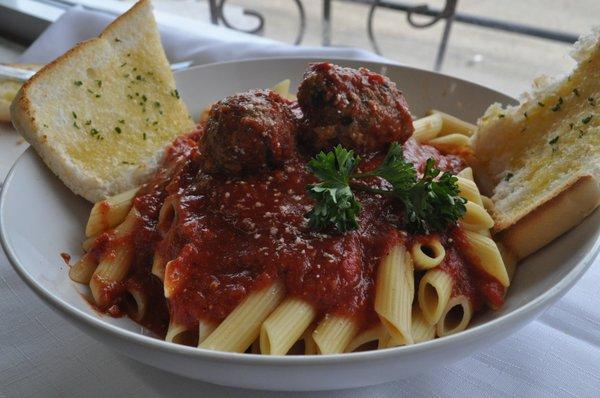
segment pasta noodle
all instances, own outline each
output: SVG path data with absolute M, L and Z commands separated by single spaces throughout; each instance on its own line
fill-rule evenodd
M 426 143 L 432 139 L 438 136 L 442 129 L 442 116 L 438 114 L 434 114 L 423 118 L 418 119 L 413 122 L 414 131 L 412 136 L 417 142 L 422 143 Z
M 358 328 L 356 324 L 353 320 L 346 317 L 328 315 L 321 321 L 313 332 L 312 337 L 316 345 L 318 355 L 319 354 L 329 354 L 342 353 L 358 332 Z
M 472 304 L 468 297 L 460 295 L 451 298 L 447 304 L 439 321 L 436 326 L 436 332 L 439 337 L 450 335 L 465 330 L 472 318 L 473 308 Z
M 501 255 L 495 242 L 490 238 L 474 232 L 468 231 L 464 231 L 465 237 L 471 252 L 478 259 L 478 264 L 482 269 L 501 283 L 505 287 L 509 286 L 510 283 L 506 268 Z
M 363 331 L 356 336 L 348 345 L 345 350 L 345 352 L 353 352 L 362 346 L 368 343 L 380 340 L 383 337 L 387 335 L 385 327 L 381 324 L 377 324 L 377 325 L 369 328 Z
M 476 126 L 449 114 L 434 109 L 427 112 L 428 115 L 440 115 L 442 119 L 442 127 L 440 135 L 446 135 L 455 133 L 464 135 L 469 136 L 473 135 L 477 128 Z
M 412 313 L 412 323 L 411 332 L 414 343 L 418 343 L 430 340 L 434 338 L 436 333 L 435 326 L 429 323 L 425 318 L 419 307 L 415 306 Z
M 436 324 L 442 315 L 452 292 L 453 281 L 452 277 L 445 272 L 437 269 L 433 269 L 426 272 L 420 281 L 418 291 L 418 303 L 424 317 L 430 325 Z
M 260 339 L 260 350 L 262 354 L 277 355 L 285 355 L 306 330 L 316 316 L 313 306 L 299 299 L 293 298 L 289 298 L 280 304 L 270 316 L 266 319 L 261 328 Z
M 477 231 L 488 230 L 494 226 L 494 222 L 492 218 L 483 207 L 470 201 L 465 204 L 466 210 L 464 217 L 460 220 L 461 224 L 466 230 L 471 231 Z
M 411 257 L 407 252 L 404 246 L 397 244 L 383 260 L 379 267 L 377 278 L 374 307 L 382 323 L 394 339 L 404 344 L 412 344 L 412 338 L 410 333 L 411 325 L 411 311 L 414 294 L 414 271 Z
M 433 146 L 438 149 L 445 152 L 450 153 L 460 153 L 466 148 L 470 148 L 469 137 L 465 135 L 459 134 L 454 133 L 434 138 L 428 141 L 427 144 Z
M 411 248 L 411 254 L 414 264 L 414 268 L 419 271 L 426 270 L 436 267 L 444 260 L 445 254 L 445 250 L 438 238 L 434 236 L 430 236 L 425 243 L 420 240 L 415 241 Z
M 137 187 L 104 200 L 95 204 L 92 209 L 87 224 L 85 233 L 87 237 L 91 237 L 103 232 L 120 224 L 125 218 L 132 207 L 133 199 L 138 189 Z
M 93 274 L 96 269 L 98 265 L 97 261 L 88 253 L 85 253 L 79 261 L 77 261 L 74 265 L 70 267 L 69 273 L 69 277 L 74 281 L 80 283 L 89 284 Z
M 252 293 L 245 298 L 225 319 L 198 347 L 220 351 L 243 352 L 259 337 L 261 324 L 283 299 L 283 286 L 278 281 L 267 288 Z

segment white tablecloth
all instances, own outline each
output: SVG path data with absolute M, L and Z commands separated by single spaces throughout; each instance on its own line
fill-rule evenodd
M 286 394 L 226 388 L 178 377 L 138 363 L 114 352 L 82 333 L 47 307 L 19 278 L 0 250 L 0 397 L 67 397 L 74 396 L 97 397 L 115 396 L 142 397 L 168 396 L 237 397 L 272 397 L 285 395 L 292 397 L 420 397 L 443 396 L 472 397 L 503 396 L 545 397 L 552 396 L 600 397 L 600 259 L 595 263 L 577 285 L 561 300 L 537 320 L 515 335 L 469 358 L 410 379 L 368 388 L 331 392 Z M 201 35 L 193 36 L 163 31 L 163 39 L 171 62 L 193 59 L 200 63 L 269 55 L 294 54 L 334 55 L 370 59 L 377 58 L 371 54 L 350 49 L 296 49 L 273 42 L 227 31 L 207 25 Z M 95 15 L 79 10 L 72 10 L 48 30 L 45 35 L 24 54 L 22 61 L 44 62 L 59 54 L 76 41 L 96 34 L 107 22 L 108 17 Z M 0 179 L 4 178 L 8 168 L 25 146 L 8 126 L 0 126 Z

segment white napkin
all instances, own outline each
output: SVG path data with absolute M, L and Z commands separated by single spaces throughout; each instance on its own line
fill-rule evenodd
M 195 65 L 224 61 L 253 58 L 297 56 L 321 56 L 392 62 L 368 51 L 345 47 L 298 47 L 212 25 L 207 23 L 197 22 L 200 33 L 169 27 L 159 26 L 162 40 L 168 59 L 172 63 L 193 60 Z M 85 10 L 79 7 L 74 7 L 61 16 L 58 21 L 50 26 L 22 55 L 19 61 L 25 63 L 47 63 L 65 52 L 78 42 L 98 35 L 114 17 L 107 14 Z
M 569 293 L 542 316 L 518 333 L 469 358 L 410 379 L 373 387 L 333 392 L 284 394 L 297 397 L 478 397 L 501 396 L 547 397 L 551 396 L 600 397 L 600 299 L 598 291 L 600 284 L 600 261 L 596 262 Z M 9 265 L 0 251 L 0 397 L 42 396 L 47 397 L 85 396 L 89 397 L 124 396 L 137 397 L 178 396 L 277 397 L 283 394 L 226 388 L 177 377 L 141 364 L 114 353 L 82 333 L 51 310 L 26 287 Z M 199 23 L 203 27 L 202 34 L 194 35 L 163 29 L 163 40 L 171 62 L 193 59 L 198 63 L 266 56 L 302 55 L 351 57 L 371 60 L 379 58 L 364 51 L 349 49 L 297 48 Z M 108 16 L 76 9 L 68 12 L 45 32 L 23 55 L 23 62 L 46 62 L 70 47 L 76 42 L 95 35 L 111 20 Z

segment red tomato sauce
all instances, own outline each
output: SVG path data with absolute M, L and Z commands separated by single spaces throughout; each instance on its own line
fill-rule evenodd
M 352 317 L 365 327 L 377 319 L 373 306 L 377 266 L 393 245 L 412 238 L 400 231 L 402 210 L 398 203 L 382 196 L 355 192 L 362 207 L 359 219 L 359 229 L 343 234 L 329 234 L 311 230 L 305 217 L 313 203 L 307 194 L 307 185 L 316 181 L 305 166 L 310 157 L 299 150 L 287 161 L 281 170 L 263 172 L 243 177 L 204 173 L 200 168 L 202 154 L 198 150 L 198 141 L 202 134 L 200 130 L 176 140 L 168 150 L 161 170 L 139 190 L 134 203 L 142 218 L 131 235 L 126 237 L 135 248 L 135 258 L 128 278 L 117 286 L 105 286 L 115 306 L 124 312 L 128 311 L 127 299 L 122 293 L 131 285 L 143 290 L 151 297 L 147 316 L 139 322 L 164 337 L 169 319 L 192 328 L 197 326 L 199 319 L 221 321 L 251 292 L 267 286 L 275 280 L 282 280 L 288 296 L 300 297 L 314 305 L 320 315 L 333 314 Z M 502 302 L 504 292 L 496 281 L 482 273 L 478 267 L 460 254 L 451 240 L 460 239 L 460 230 L 456 227 L 441 238 L 448 254 L 441 267 L 456 279 L 454 294 L 467 294 L 479 307 L 483 300 Z M 465 166 L 457 156 L 442 154 L 433 147 L 418 144 L 411 138 L 404 145 L 404 156 L 421 172 L 427 159 L 434 158 L 439 169 L 456 173 Z M 165 270 L 165 282 L 170 290 L 169 298 L 165 300 L 162 283 L 150 272 L 155 252 L 171 262 Z M 158 222 L 160 209 L 167 198 L 174 203 L 174 215 L 160 226 Z M 363 172 L 376 167 L 383 158 L 383 153 L 373 153 L 363 158 L 361 165 Z M 90 253 L 105 253 L 114 239 L 107 233 L 99 238 Z M 375 178 L 367 183 L 384 188 L 386 181 Z

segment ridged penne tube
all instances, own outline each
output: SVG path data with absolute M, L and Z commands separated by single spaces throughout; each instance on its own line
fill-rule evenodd
M 110 297 L 107 296 L 104 287 L 124 280 L 130 268 L 134 253 L 133 248 L 126 244 L 122 244 L 113 250 L 109 255 L 105 255 L 96 268 L 90 280 L 89 286 L 96 305 L 103 306 L 109 304 Z
M 437 269 L 433 269 L 426 272 L 420 281 L 418 291 L 418 303 L 422 313 L 427 322 L 432 325 L 436 324 L 440 318 L 447 304 L 451 294 L 454 281 L 451 276 L 442 270 Z
M 413 307 L 411 332 L 414 343 L 422 342 L 434 339 L 436 331 L 435 329 L 435 325 L 430 324 L 425 318 L 422 313 L 419 306 Z
M 365 344 L 376 341 L 378 341 L 387 333 L 385 327 L 381 324 L 377 324 L 377 325 L 369 328 L 363 331 L 356 336 L 352 340 L 345 349 L 345 352 L 353 352 Z
M 416 120 L 413 123 L 414 128 L 413 137 L 417 142 L 421 143 L 425 143 L 434 138 L 438 136 L 441 131 L 442 127 L 442 117 L 437 114 L 427 116 Z
M 488 197 L 483 195 L 481 195 L 481 199 L 484 207 L 488 212 L 492 212 L 494 208 L 494 204 L 492 200 Z
M 166 265 L 167 264 L 158 250 L 155 250 L 153 258 L 153 261 L 151 269 L 151 274 L 157 276 L 160 280 L 164 282 L 164 278 Z
M 456 176 L 459 177 L 472 181 L 470 182 L 474 182 L 474 178 L 473 171 L 471 167 L 466 167 L 458 173 L 457 172 Z
M 386 329 L 380 338 L 378 342 L 377 350 L 378 348 L 378 350 L 396 346 L 398 345 L 394 343 L 391 336 Z
M 176 220 L 177 215 L 176 208 L 176 198 L 173 196 L 168 196 L 165 200 L 159 212 L 158 226 L 161 230 L 166 231 L 171 228 L 173 224 Z
M 376 289 L 375 293 L 374 308 L 383 324 L 394 339 L 403 344 L 412 344 L 412 339 L 410 331 L 411 327 L 411 312 L 414 295 L 414 272 L 412 259 L 403 245 L 396 245 L 382 261 L 377 272 Z
M 217 325 L 215 322 L 203 320 L 199 320 L 198 333 L 198 346 L 216 329 Z
M 317 354 L 329 354 L 342 353 L 358 332 L 358 328 L 356 324 L 352 319 L 345 317 L 328 315 L 321 321 L 313 332 L 312 336 L 317 348 Z
M 480 206 L 483 206 L 482 198 L 480 194 L 479 190 L 474 181 L 468 179 L 461 176 L 457 176 L 457 184 L 459 188 L 459 195 L 467 200 L 476 204 Z
M 119 245 L 103 255 L 98 264 L 90 280 L 89 284 L 95 303 L 101 306 L 108 304 L 109 298 L 103 288 L 103 287 L 123 280 L 129 272 L 134 253 L 134 248 L 127 242 L 121 242 Z M 120 238 L 126 236 L 132 231 L 138 221 L 140 216 L 138 211 L 134 208 L 132 208 L 123 222 L 114 229 L 114 238 Z
M 263 323 L 261 327 L 260 338 L 260 353 L 270 355 L 285 355 L 296 342 L 300 339 L 302 335 L 314 319 L 316 315 L 316 311 L 312 305 L 298 298 L 288 298 L 281 303 L 269 316 Z
M 304 346 L 305 350 L 304 354 L 307 355 L 317 355 L 317 347 L 316 342 L 315 342 L 313 337 L 314 329 L 313 327 L 309 327 L 305 332 L 303 336 Z
M 445 249 L 437 237 L 432 236 L 425 241 L 416 240 L 411 247 L 411 254 L 413 261 L 415 270 L 427 270 L 436 267 L 444 260 L 445 254 Z
M 92 209 L 86 227 L 85 233 L 87 237 L 94 236 L 118 225 L 125 219 L 132 206 L 133 200 L 138 189 L 137 187 L 108 198 L 95 204 Z
M 86 239 L 82 244 L 82 249 L 86 252 L 88 252 L 96 241 L 96 240 L 98 237 L 98 235 L 96 235 Z
M 477 128 L 474 124 L 469 123 L 461 119 L 438 110 L 433 109 L 427 112 L 428 115 L 440 115 L 442 119 L 442 129 L 440 135 L 445 135 L 455 133 L 464 135 L 469 136 L 473 135 Z
M 88 253 L 86 253 L 74 265 L 70 267 L 69 271 L 69 275 L 70 279 L 76 282 L 85 284 L 89 284 L 93 274 L 97 267 L 99 263 Z
M 473 202 L 469 201 L 465 204 L 466 212 L 460 220 L 461 224 L 466 230 L 473 231 L 477 231 L 488 230 L 494 226 L 494 221 L 492 218 L 483 207 L 476 204 Z
M 169 324 L 166 336 L 165 337 L 165 341 L 174 343 L 178 344 L 191 345 L 196 345 L 195 341 L 197 336 L 196 331 L 192 330 L 185 326 L 181 324 L 171 321 Z
M 147 311 L 148 307 L 148 295 L 138 288 L 130 286 L 126 288 L 127 293 L 132 297 L 134 302 L 135 308 L 128 312 L 129 317 L 138 322 L 143 319 Z
M 286 79 L 274 85 L 271 89 L 271 90 L 275 92 L 284 98 L 291 100 L 295 99 L 295 95 L 293 95 L 290 91 L 291 82 L 290 79 Z
M 427 144 L 432 146 L 438 149 L 443 152 L 452 153 L 462 152 L 465 148 L 470 148 L 469 137 L 461 134 L 449 134 L 447 135 L 439 136 L 428 141 Z
M 284 289 L 281 283 L 277 282 L 266 288 L 250 293 L 198 347 L 220 351 L 239 352 L 244 352 L 259 336 L 261 324 L 277 306 L 282 301 L 284 294 Z
M 490 238 L 471 231 L 464 231 L 466 241 L 472 255 L 476 257 L 479 266 L 487 273 L 499 281 L 504 287 L 508 287 L 510 284 L 509 277 L 501 255 L 495 242 Z
M 439 337 L 450 335 L 465 330 L 472 318 L 473 312 L 473 307 L 469 298 L 463 295 L 459 295 L 451 298 L 448 303 L 436 327 L 436 332 Z

